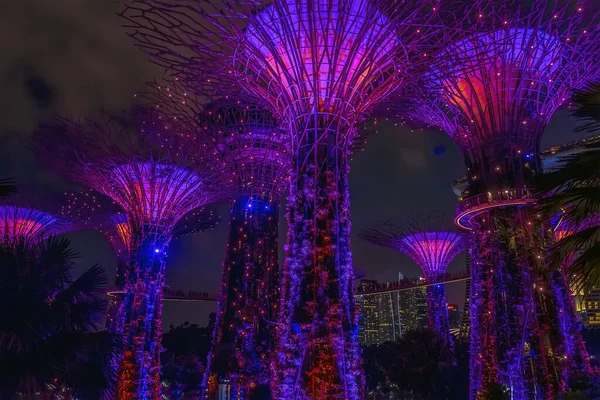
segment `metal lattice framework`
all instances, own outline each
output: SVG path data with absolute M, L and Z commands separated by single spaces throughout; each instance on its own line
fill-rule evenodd
M 69 194 L 51 193 L 39 188 L 20 187 L 18 193 L 0 201 L 0 239 L 9 243 L 16 243 L 21 240 L 28 242 L 36 242 L 45 239 L 50 236 L 80 229 L 87 224 L 94 218 L 94 212 L 87 212 L 79 207 L 69 207 Z M 98 196 L 90 193 L 87 199 L 91 202 L 98 202 Z
M 210 153 L 212 166 L 228 177 L 235 195 L 252 197 L 273 202 L 278 202 L 283 192 L 287 188 L 291 166 L 291 158 L 286 132 L 279 128 L 279 123 L 265 106 L 239 97 L 235 99 L 227 98 L 212 101 L 205 95 L 198 95 L 186 91 L 176 80 L 170 84 L 150 84 L 151 89 L 143 93 L 142 97 L 166 119 L 177 121 L 179 139 L 186 146 L 199 147 L 198 152 Z
M 360 237 L 374 244 L 395 249 L 412 259 L 421 269 L 427 281 L 436 281 L 446 274 L 448 266 L 453 259 L 466 248 L 466 243 L 462 235 L 452 230 L 440 229 L 445 218 L 441 215 L 432 214 L 426 216 L 411 218 L 397 218 L 378 222 L 370 228 L 361 231 Z M 452 345 L 445 292 L 442 285 L 433 285 L 426 288 L 429 326 L 440 334 L 448 346 Z
M 158 396 L 160 367 L 159 355 L 162 332 L 162 289 L 164 285 L 165 255 L 176 223 L 189 212 L 223 196 L 222 189 L 213 173 L 205 172 L 200 153 L 188 151 L 184 146 L 168 148 L 150 143 L 149 136 L 171 135 L 173 125 L 159 120 L 153 112 L 140 108 L 131 113 L 105 113 L 76 122 L 60 118 L 56 122 L 43 125 L 33 134 L 33 143 L 39 155 L 58 172 L 109 197 L 122 208 L 127 218 L 128 229 L 122 232 L 129 240 L 130 261 L 125 274 L 126 279 L 123 312 L 124 353 L 120 360 L 118 397 L 124 399 L 153 398 Z
M 212 348 L 209 355 L 204 383 L 205 395 L 209 398 L 216 396 L 217 384 L 222 380 L 229 381 L 232 390 L 243 397 L 257 391 L 263 391 L 269 387 L 271 374 L 269 366 L 273 345 L 274 329 L 270 322 L 276 318 L 279 295 L 279 274 L 277 246 L 280 197 L 289 183 L 291 158 L 284 132 L 278 128 L 275 120 L 265 108 L 247 101 L 222 99 L 210 102 L 204 97 L 186 93 L 179 85 L 166 86 L 153 84 L 153 90 L 142 95 L 166 120 L 177 120 L 179 139 L 191 148 L 199 146 L 208 151 L 214 159 L 214 166 L 228 177 L 235 197 L 231 205 L 229 233 Z
M 65 225 L 65 221 L 58 215 L 25 206 L 4 202 L 0 207 L 0 217 L 2 240 L 8 243 L 15 243 L 22 239 L 30 241 L 38 240 L 57 232 Z M 23 201 L 22 204 L 27 204 L 27 201 Z
M 71 214 L 76 210 L 81 222 L 76 226 L 80 229 L 97 229 L 110 244 L 117 258 L 117 268 L 115 280 L 115 295 L 111 296 L 105 327 L 109 332 L 122 333 L 125 313 L 121 308 L 123 304 L 123 297 L 127 268 L 129 261 L 132 242 L 132 228 L 128 221 L 127 215 L 111 200 L 99 194 L 93 189 L 86 189 L 78 192 L 66 192 L 64 198 L 64 204 L 61 208 L 61 214 Z M 186 235 L 199 233 L 212 229 L 221 221 L 215 208 L 211 206 L 204 206 L 189 212 L 177 222 L 172 231 L 173 239 Z
M 480 13 L 484 30 L 451 44 L 433 57 L 430 69 L 416 80 L 418 88 L 399 94 L 404 99 L 402 107 L 390 104 L 385 111 L 392 114 L 402 114 L 404 122 L 422 127 L 423 123 L 441 128 L 453 138 L 465 155 L 468 171 L 468 197 L 459 204 L 455 221 L 460 226 L 472 230 L 471 269 L 471 354 L 478 356 L 471 358 L 471 398 L 484 398 L 493 384 L 498 382 L 510 389 L 513 398 L 551 398 L 566 387 L 566 376 L 573 372 L 564 372 L 564 363 L 558 360 L 570 345 L 568 338 L 556 331 L 560 316 L 550 312 L 561 296 L 559 287 L 565 288 L 565 282 L 559 284 L 554 272 L 545 270 L 544 255 L 551 238 L 547 233 L 547 225 L 524 207 L 535 201 L 528 187 L 530 176 L 540 172 L 539 144 L 543 129 L 554 112 L 569 99 L 570 91 L 584 86 L 599 77 L 600 46 L 599 31 L 600 11 L 593 1 L 566 0 L 562 1 L 533 0 L 525 1 L 485 2 L 488 9 Z
M 360 398 L 363 384 L 355 332 L 357 321 L 352 294 L 352 267 L 349 239 L 348 161 L 352 143 L 357 134 L 356 124 L 370 107 L 386 98 L 411 71 L 418 70 L 443 43 L 461 36 L 463 31 L 454 28 L 473 15 L 466 6 L 452 7 L 445 1 L 410 2 L 309 0 L 299 2 L 290 0 L 274 1 L 269 6 L 253 0 L 237 0 L 225 4 L 210 1 L 169 4 L 159 1 L 131 1 L 122 14 L 128 20 L 126 27 L 139 46 L 158 63 L 168 68 L 190 91 L 213 83 L 221 95 L 233 97 L 241 93 L 266 102 L 288 132 L 295 166 L 290 187 L 288 255 L 283 275 L 282 310 L 278 332 L 278 351 L 272 388 L 276 398 Z
M 593 1 L 566 0 L 562 1 L 533 0 L 528 2 L 509 1 L 494 5 L 480 15 L 485 21 L 485 30 L 450 45 L 433 57 L 430 70 L 417 79 L 407 93 L 401 94 L 406 100 L 389 105 L 385 111 L 401 116 L 408 122 L 421 122 L 441 128 L 451 136 L 467 156 L 469 175 L 473 195 L 507 182 L 507 175 L 512 174 L 511 185 L 519 187 L 526 185 L 527 171 L 539 172 L 539 142 L 544 129 L 550 118 L 561 105 L 568 103 L 572 90 L 581 88 L 600 77 L 600 73 L 596 67 L 600 61 L 600 40 L 597 36 L 600 13 Z

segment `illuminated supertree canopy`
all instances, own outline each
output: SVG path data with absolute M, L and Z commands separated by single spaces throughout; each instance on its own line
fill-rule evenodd
M 361 238 L 378 245 L 392 248 L 404 254 L 410 258 L 420 267 L 427 281 L 434 282 L 442 278 L 447 272 L 448 266 L 457 254 L 464 250 L 466 245 L 462 235 L 452 230 L 439 230 L 444 220 L 441 215 L 429 215 L 418 218 L 396 219 L 381 221 L 360 233 Z M 428 321 L 431 328 L 438 332 L 448 346 L 451 346 L 451 341 L 446 299 L 443 285 L 431 285 L 426 288 Z
M 88 223 L 93 217 L 93 213 L 83 212 L 81 208 L 68 206 L 70 196 L 57 193 L 47 192 L 39 188 L 34 189 L 21 187 L 18 193 L 0 201 L 0 240 L 14 244 L 21 241 L 28 242 L 37 242 L 53 235 L 61 234 L 80 229 Z M 86 200 L 93 204 L 97 201 L 98 196 L 88 193 Z
M 479 32 L 454 42 L 432 57 L 430 69 L 416 80 L 419 86 L 399 95 L 409 107 L 387 105 L 387 112 L 402 114 L 407 122 L 419 121 L 441 128 L 451 136 L 464 153 L 468 171 L 468 188 L 457 208 L 456 225 L 472 230 L 471 267 L 471 358 L 471 398 L 485 398 L 495 383 L 504 384 L 515 399 L 552 398 L 565 387 L 562 358 L 569 345 L 565 334 L 557 331 L 560 316 L 552 311 L 564 296 L 557 292 L 569 289 L 557 272 L 546 269 L 545 252 L 552 239 L 548 225 L 526 207 L 535 201 L 529 189 L 529 179 L 541 170 L 539 159 L 539 144 L 544 127 L 557 109 L 568 102 L 571 90 L 583 87 L 599 77 L 600 45 L 599 31 L 600 10 L 593 1 L 561 1 L 533 0 L 526 1 L 485 2 L 487 9 L 478 13 L 483 25 Z
M 121 308 L 123 304 L 124 287 L 126 283 L 126 274 L 129 263 L 130 253 L 129 247 L 132 243 L 132 228 L 128 222 L 127 215 L 111 200 L 91 189 L 87 189 L 77 192 L 65 192 L 61 214 L 72 214 L 75 209 L 81 222 L 77 224 L 78 229 L 94 229 L 99 231 L 110 244 L 117 258 L 117 267 L 114 287 L 111 291 L 112 295 L 105 326 L 107 330 L 117 333 L 123 332 L 123 328 L 125 313 Z M 173 239 L 190 234 L 196 234 L 212 229 L 220 222 L 220 218 L 214 206 L 204 206 L 189 212 L 177 222 L 172 231 Z
M 177 120 L 180 127 L 179 133 L 188 147 L 207 146 L 215 160 L 214 164 L 229 178 L 235 197 L 231 204 L 229 234 L 212 348 L 209 354 L 204 385 L 206 398 L 216 397 L 217 384 L 223 380 L 229 382 L 235 398 L 245 398 L 269 389 L 271 371 L 270 366 L 274 335 L 273 322 L 277 316 L 279 297 L 278 239 L 279 205 L 282 194 L 288 184 L 291 167 L 291 157 L 284 134 L 269 111 L 258 105 L 247 101 L 224 99 L 205 104 L 206 99 L 186 93 L 177 84 L 170 87 L 154 85 L 154 91 L 144 94 L 154 108 L 160 111 L 164 118 Z
M 277 398 L 360 398 L 363 384 L 356 335 L 357 319 L 352 294 L 352 265 L 349 238 L 348 160 L 357 123 L 371 106 L 386 99 L 388 93 L 397 87 L 410 72 L 418 69 L 442 43 L 462 35 L 463 30 L 452 28 L 473 15 L 466 7 L 446 7 L 447 1 L 401 2 L 356 0 L 341 2 L 332 0 L 276 1 L 267 6 L 254 1 L 237 0 L 232 2 L 181 2 L 170 6 L 159 1 L 131 1 L 123 13 L 131 36 L 156 62 L 169 68 L 189 91 L 213 83 L 219 95 L 232 97 L 241 93 L 267 103 L 286 131 L 294 161 L 289 198 L 287 259 L 282 274 L 282 313 L 277 330 L 277 359 L 272 387 Z
M 123 313 L 124 354 L 120 359 L 118 397 L 123 399 L 158 398 L 159 388 L 162 296 L 167 248 L 177 222 L 189 212 L 221 197 L 223 193 L 214 174 L 207 171 L 198 152 L 187 152 L 185 147 L 168 148 L 152 144 L 148 139 L 158 131 L 167 136 L 175 127 L 157 119 L 154 113 L 140 108 L 133 113 L 104 113 L 77 122 L 61 118 L 53 123 L 43 125 L 33 134 L 33 142 L 39 156 L 58 172 L 107 196 L 123 209 L 128 227 L 120 232 L 129 242 L 130 261 L 125 276 L 126 280 Z

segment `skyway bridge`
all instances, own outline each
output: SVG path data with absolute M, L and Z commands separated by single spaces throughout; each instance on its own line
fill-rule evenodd
M 447 284 L 469 280 L 471 275 L 466 271 L 462 271 L 457 273 L 448 273 L 433 281 L 428 281 L 423 278 L 418 280 L 410 281 L 407 280 L 401 281 L 380 283 L 374 284 L 370 287 L 366 288 L 359 288 L 355 291 L 355 295 L 372 295 L 386 293 L 406 291 L 436 285 Z

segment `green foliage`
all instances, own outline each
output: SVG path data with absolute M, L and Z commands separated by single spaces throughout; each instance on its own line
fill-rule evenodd
M 387 398 L 396 398 L 407 393 L 411 393 L 424 399 L 451 399 L 468 398 L 468 343 L 456 342 L 454 354 L 444 346 L 443 341 L 435 332 L 426 329 L 407 332 L 401 340 L 366 347 L 363 352 L 364 366 L 367 383 L 367 391 L 373 399 L 383 395 Z
M 203 363 L 206 359 L 211 345 L 212 331 L 207 327 L 200 327 L 195 324 L 190 324 L 186 322 L 176 327 L 171 326 L 169 331 L 163 335 L 162 346 L 166 349 L 161 355 L 161 379 L 169 385 L 169 391 L 172 399 L 189 398 L 200 391 L 205 367 Z
M 548 219 L 563 211 L 568 222 L 572 227 L 577 227 L 571 235 L 562 238 L 551 248 L 551 268 L 556 268 L 567 261 L 568 257 L 576 254 L 569 271 L 576 282 L 582 285 L 581 289 L 589 290 L 600 285 L 600 224 L 598 218 L 600 214 L 600 144 L 591 144 L 582 152 L 560 158 L 560 168 L 537 177 L 534 182 L 538 195 L 542 199 L 539 203 L 541 211 Z M 574 115 L 583 120 L 580 130 L 597 133 L 600 128 L 600 84 L 593 84 L 588 90 L 575 92 L 575 100 L 579 105 Z
M 102 297 L 107 281 L 104 270 L 96 264 L 74 281 L 70 276 L 77 255 L 70 247 L 70 240 L 54 237 L 42 243 L 28 243 L 22 241 L 12 246 L 0 243 L 0 343 L 0 398 L 12 399 L 16 393 L 29 394 L 46 390 L 50 387 L 67 387 L 69 392 L 83 398 L 99 398 L 103 395 L 109 395 L 115 382 L 108 365 L 116 350 L 114 337 L 104 332 L 95 332 L 96 326 L 103 318 L 107 303 Z
M 576 129 L 580 132 L 600 132 L 600 82 L 592 84 L 587 88 L 583 90 L 576 90 L 574 93 L 573 100 L 578 106 L 573 113 L 573 115 L 579 118 L 583 123 Z

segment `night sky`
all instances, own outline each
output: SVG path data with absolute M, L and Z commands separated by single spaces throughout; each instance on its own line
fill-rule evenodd
M 135 48 L 120 26 L 122 22 L 116 14 L 122 7 L 121 2 L 112 0 L 96 1 L 56 0 L 49 1 L 5 0 L 0 3 L 0 142 L 0 176 L 12 177 L 21 185 L 41 187 L 52 192 L 75 188 L 38 165 L 28 148 L 28 135 L 40 123 L 57 114 L 77 116 L 85 110 L 127 108 L 132 102 L 134 93 L 143 87 L 144 82 L 162 76 L 162 70 L 147 61 L 145 55 Z M 382 281 L 396 279 L 399 271 L 408 277 L 418 276 L 419 270 L 410 259 L 392 250 L 370 244 L 356 237 L 360 230 L 376 220 L 397 216 L 409 216 L 430 211 L 442 211 L 452 217 L 457 200 L 450 187 L 454 179 L 464 174 L 463 158 L 448 136 L 441 132 L 416 132 L 391 126 L 383 127 L 380 134 L 370 139 L 365 150 L 354 157 L 350 179 L 352 210 L 352 247 L 355 267 L 366 271 L 366 277 Z M 218 206 L 223 222 L 214 230 L 203 234 L 186 236 L 172 242 L 169 251 L 167 282 L 173 289 L 204 291 L 215 294 L 219 284 L 227 232 L 227 203 Z M 116 260 L 109 245 L 99 233 L 90 231 L 68 234 L 75 248 L 82 253 L 78 272 L 98 262 L 105 267 L 110 281 L 114 281 Z M 186 321 L 205 325 L 216 304 L 165 302 L 163 315 L 165 326 Z M 542 140 L 544 148 L 578 139 L 566 109 L 555 114 Z M 464 282 L 447 286 L 448 301 L 462 306 L 464 295 Z M 465 269 L 464 252 L 450 265 L 450 273 Z M 280 247 L 285 237 L 284 225 L 280 230 Z

